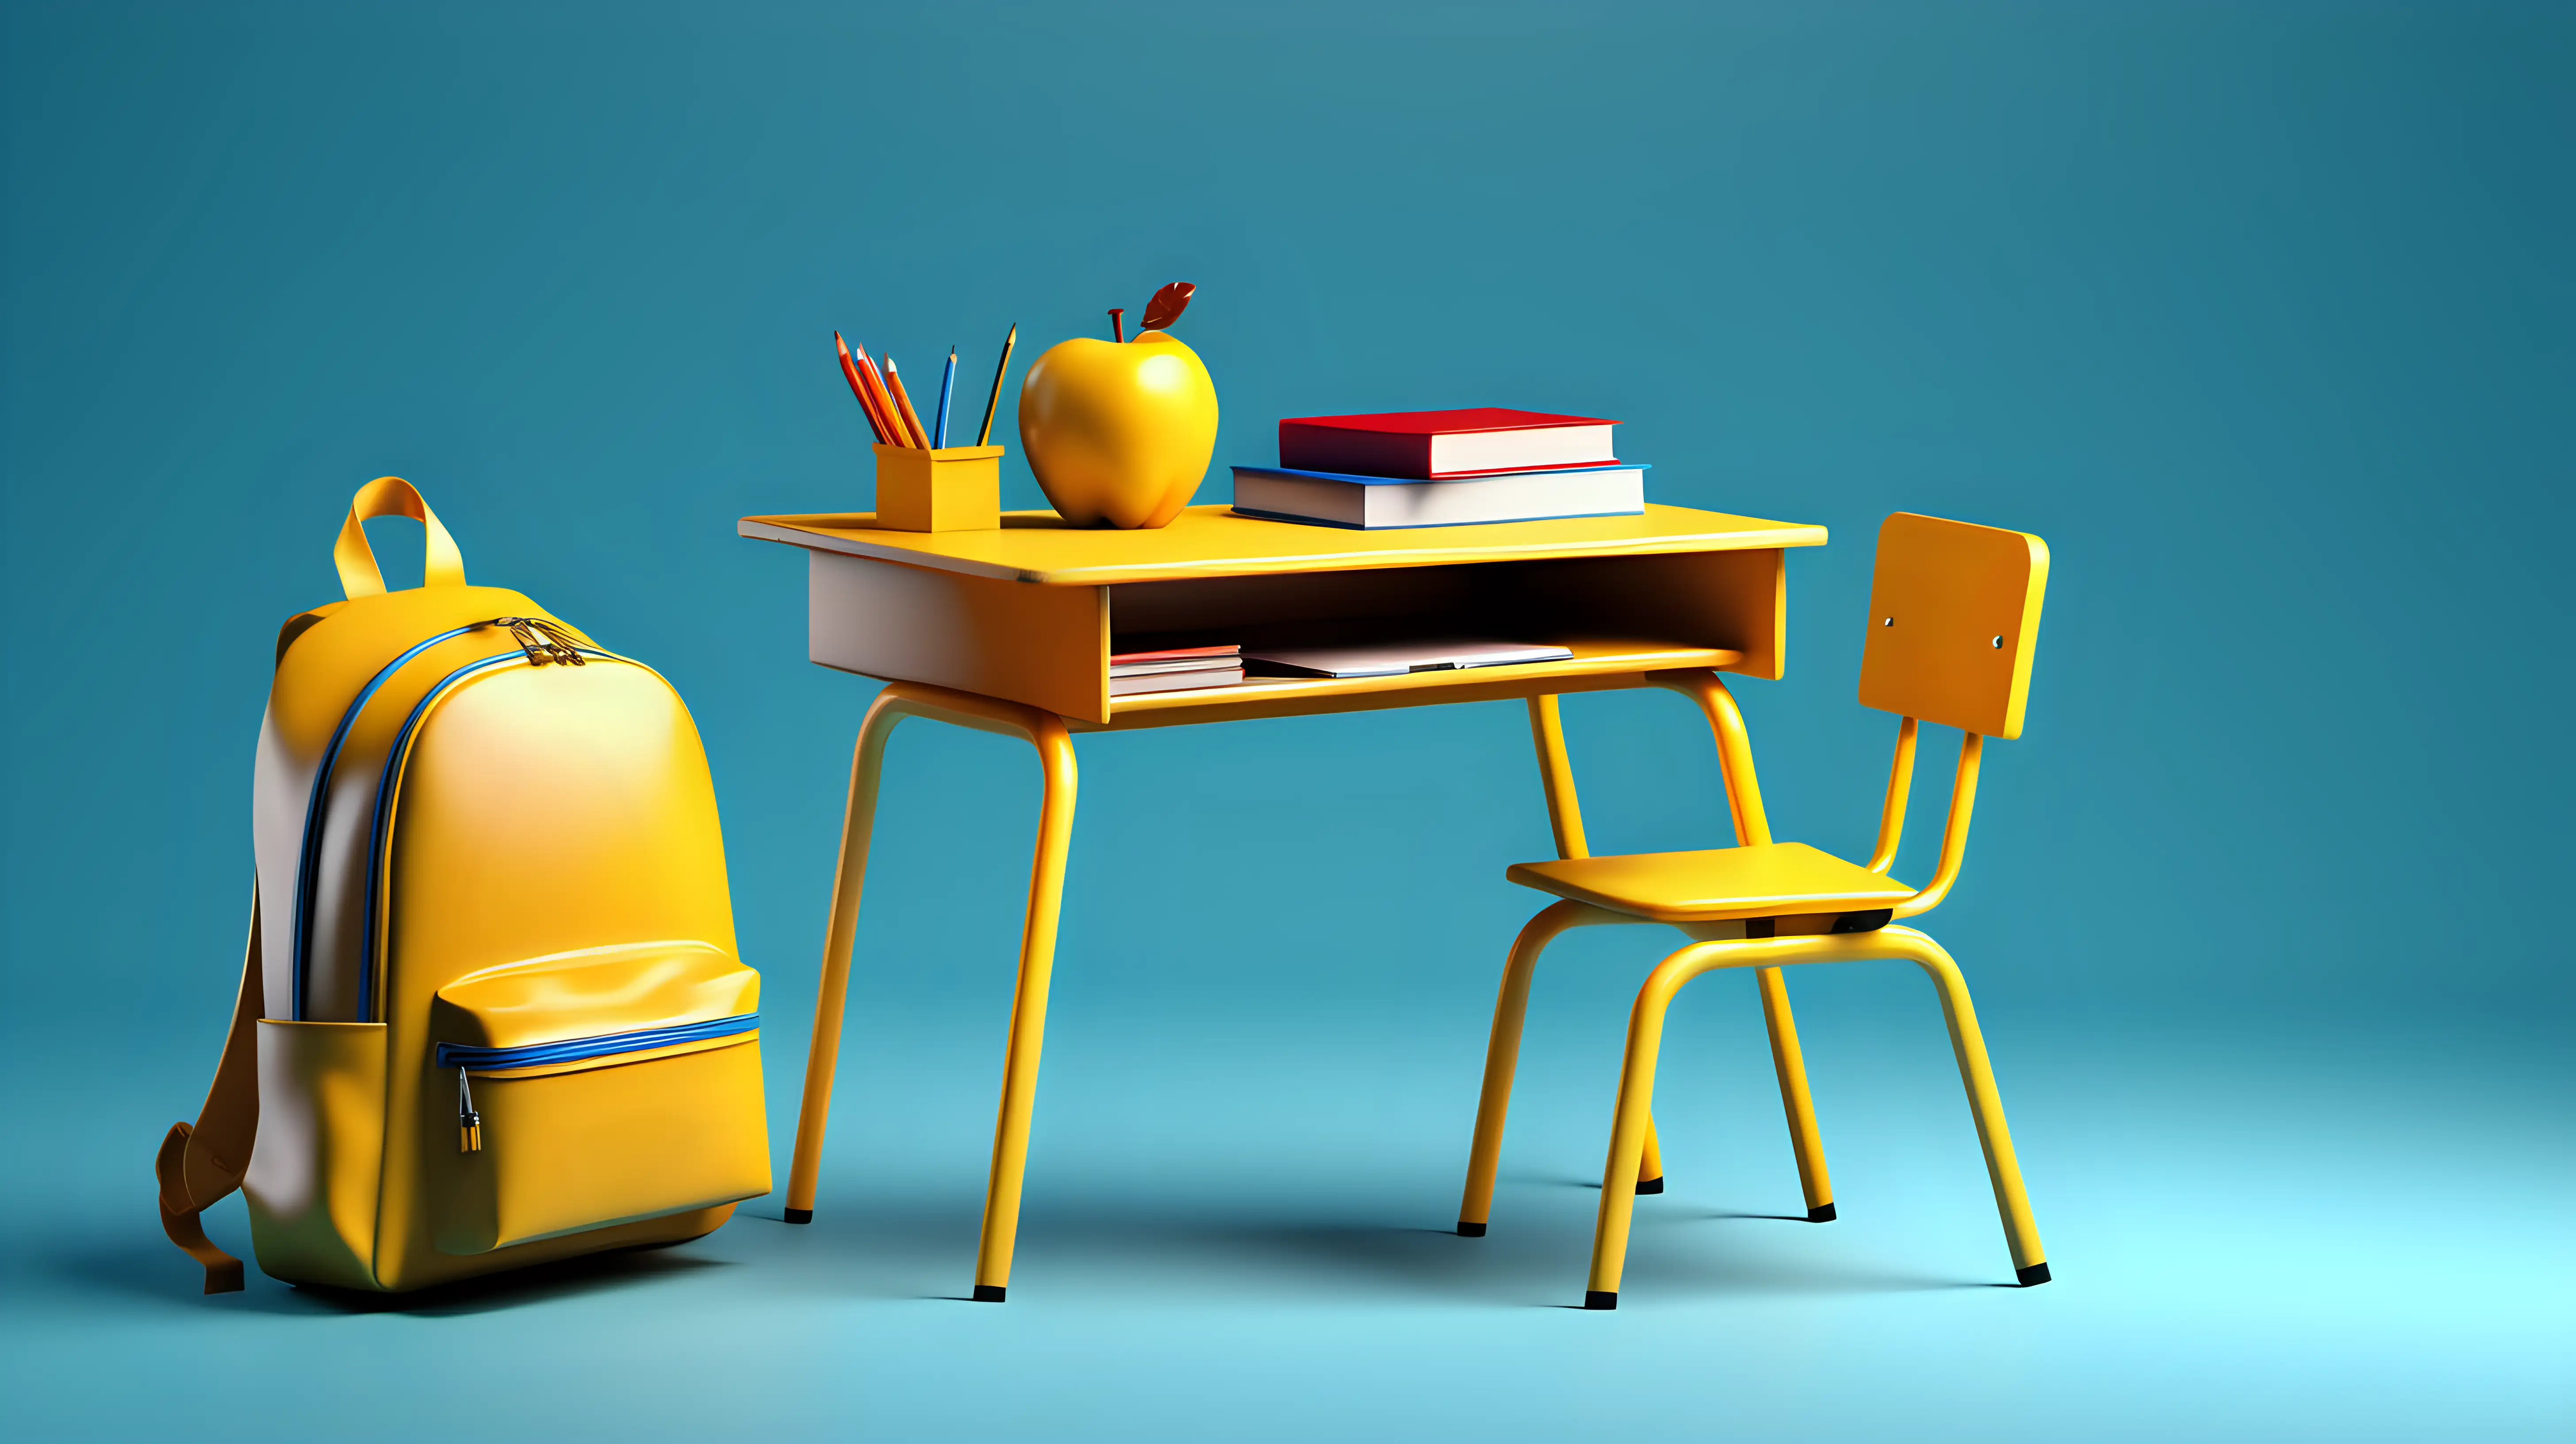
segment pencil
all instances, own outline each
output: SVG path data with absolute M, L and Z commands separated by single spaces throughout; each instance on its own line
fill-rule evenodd
M 889 354 L 886 359 L 884 371 L 886 382 L 905 427 L 913 438 L 912 445 L 922 449 L 929 449 L 929 438 L 901 380 L 895 360 Z
M 863 378 L 868 384 L 870 397 L 887 430 L 887 444 L 907 448 L 912 445 L 880 371 L 862 347 L 854 351 Z
M 957 351 L 952 347 L 943 372 L 935 421 L 932 436 L 933 449 L 945 448 L 949 421 L 951 400 L 957 369 Z
M 862 408 L 872 433 L 879 444 L 887 443 L 888 436 L 878 415 L 846 342 L 836 330 L 835 338 L 839 361 L 846 380 Z
M 978 447 L 989 445 L 989 436 L 995 417 L 999 397 L 1016 337 L 1016 326 L 1014 322 L 1009 331 L 997 365 L 992 391 L 977 442 Z

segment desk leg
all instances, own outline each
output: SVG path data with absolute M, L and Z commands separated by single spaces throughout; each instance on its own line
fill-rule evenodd
M 827 1121 L 843 1018 L 847 983 L 885 748 L 893 727 L 910 713 L 890 690 L 881 693 L 868 712 L 854 750 L 842 837 L 784 1218 L 793 1225 L 811 1222 L 818 1186 L 820 1153 Z
M 1834 1221 L 1837 1213 L 1803 1063 L 1803 1057 L 1781 968 L 1759 968 L 1757 979 L 1786 1118 L 1810 1223 Z
M 1553 694 L 1528 698 L 1532 734 L 1554 838 L 1562 859 L 1589 857 L 1577 790 L 1563 738 L 1559 698 Z M 1655 1126 L 1649 1113 L 1636 1191 L 1641 1194 L 1658 1194 L 1664 1190 L 1664 1170 Z M 1518 1021 L 1513 1022 L 1512 1049 L 1517 1054 Z M 1504 1088 L 1508 1092 L 1508 1063 Z
M 1780 968 L 1767 966 L 1756 974 L 1786 1120 L 1810 1222 L 1832 1221 L 1836 1210 L 1792 1011 Z M 1741 712 L 1722 680 L 1712 672 L 1655 673 L 1656 682 L 1689 696 L 1700 705 L 1709 722 L 1719 753 L 1738 845 L 1768 844 L 1772 841 Z
M 818 1184 L 820 1155 L 834 1078 L 851 957 L 886 743 L 895 725 L 914 715 L 1023 738 L 1037 748 L 1044 772 L 1043 799 L 974 1291 L 977 1301 L 1003 1300 L 1011 1262 L 1077 786 L 1075 754 L 1061 718 L 1038 709 L 914 683 L 891 683 L 878 694 L 857 741 L 786 1210 L 789 1223 L 810 1223 Z
M 973 1293 L 977 1301 L 1003 1302 L 1012 1262 L 1027 1147 L 1077 790 L 1076 758 L 1067 731 L 1058 717 L 1040 712 L 1029 738 L 1039 751 L 1044 771 L 1044 790 L 1010 1036 Z
M 1532 734 L 1553 834 L 1561 859 L 1589 857 L 1588 845 L 1580 812 L 1580 803 L 1563 737 L 1559 698 L 1553 694 L 1528 698 Z

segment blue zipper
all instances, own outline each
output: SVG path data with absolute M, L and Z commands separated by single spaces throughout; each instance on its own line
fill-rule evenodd
M 434 1065 L 441 1069 L 458 1068 L 497 1070 L 567 1063 L 618 1054 L 735 1036 L 757 1029 L 760 1015 L 752 1013 L 707 1021 L 561 1041 L 508 1047 L 480 1047 L 441 1042 L 437 1046 Z
M 386 756 L 375 801 L 369 841 L 359 993 L 362 1008 L 371 1022 L 376 1012 L 371 972 L 379 943 L 379 907 L 387 821 L 394 790 L 416 730 L 433 704 L 456 686 L 476 674 L 515 663 L 528 663 L 527 653 L 515 647 L 507 652 L 476 661 L 454 670 L 424 694 L 406 718 Z M 611 661 L 632 661 L 594 648 L 582 647 L 571 649 L 588 657 Z
M 324 800 L 340 753 L 354 724 L 372 698 L 400 669 L 429 648 L 490 625 L 485 621 L 468 624 L 437 634 L 404 651 L 375 674 L 344 712 L 317 766 L 302 837 L 293 919 L 291 1019 L 304 1020 L 312 915 L 320 862 L 317 844 L 324 814 Z

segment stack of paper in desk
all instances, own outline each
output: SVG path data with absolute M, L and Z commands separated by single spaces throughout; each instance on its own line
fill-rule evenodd
M 1255 517 L 1363 529 L 1460 525 L 1643 512 L 1644 464 L 1618 462 L 1611 443 L 1614 421 L 1489 407 L 1460 410 L 1291 419 L 1280 422 L 1280 467 L 1234 467 L 1236 512 Z
M 1119 696 L 1232 685 L 1244 681 L 1242 650 L 1237 644 L 1114 653 L 1110 659 L 1110 696 Z

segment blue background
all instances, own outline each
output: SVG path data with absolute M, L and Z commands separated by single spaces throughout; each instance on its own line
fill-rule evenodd
M 1323 4 L 1278 7 L 17 5 L 0 12 L 0 463 L 8 1178 L 0 1206 L 0 1408 L 27 1436 L 371 1430 L 383 1437 L 1048 1436 L 2559 1437 L 2575 1426 L 2569 953 L 2560 933 L 2572 351 L 2569 9 L 2495 4 L 1571 6 Z M 273 1283 L 210 1299 L 154 1227 L 148 1158 L 213 1067 L 250 882 L 246 786 L 276 623 L 336 593 L 327 547 L 353 487 L 391 471 L 425 488 L 480 579 L 517 587 L 671 675 L 700 719 L 725 808 L 742 945 L 768 976 L 772 1130 L 783 1179 L 849 744 L 872 685 L 804 663 L 802 557 L 733 537 L 738 515 L 866 506 L 864 428 L 827 352 L 835 327 L 926 372 L 959 346 L 972 410 L 1010 322 L 1028 358 L 1176 277 L 1201 286 L 1181 331 L 1218 380 L 1223 463 L 1270 461 L 1278 416 L 1493 403 L 1617 416 L 1660 501 L 1826 524 L 1834 544 L 1792 557 L 1789 677 L 1739 685 L 1780 833 L 1865 854 L 1893 723 L 1852 702 L 1872 531 L 1900 507 L 2037 531 L 2055 560 L 2026 737 L 1991 751 L 1966 881 L 1930 924 L 1969 970 L 2059 1283 L 2014 1291 L 1929 991 L 1901 964 L 1792 975 L 1844 1221 L 1787 1223 L 1799 1201 L 1748 980 L 1711 978 L 1677 1007 L 1659 1097 L 1674 1191 L 1644 1204 L 1620 1313 L 1575 1313 L 1626 1003 L 1659 943 L 1633 929 L 1574 934 L 1542 972 L 1491 1239 L 1448 1237 L 1502 949 L 1535 902 L 1499 872 L 1551 849 L 1516 704 L 1255 723 L 1085 740 L 1083 798 L 1012 1304 L 965 1304 L 1037 788 L 1015 743 L 917 726 L 897 738 L 818 1223 L 783 1229 L 775 1195 L 699 1246 L 365 1309 Z M 1712 845 L 1725 819 L 1705 732 L 1677 698 L 1631 693 L 1566 706 L 1596 850 Z M 1931 750 L 1902 876 L 1928 872 L 1948 745 Z M 417 532 L 379 523 L 400 580 Z M 1043 504 L 1014 453 L 1005 504 Z

